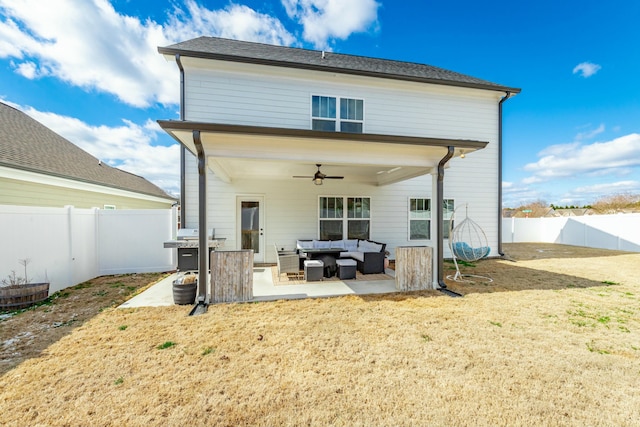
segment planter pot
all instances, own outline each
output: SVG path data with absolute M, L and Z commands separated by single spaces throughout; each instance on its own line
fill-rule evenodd
M 0 287 L 0 310 L 14 310 L 28 307 L 45 300 L 48 298 L 49 290 L 49 283 L 32 283 L 23 285 L 6 287 Z
M 194 304 L 196 296 L 197 290 L 197 282 L 185 284 L 177 283 L 174 280 L 173 285 L 173 298 L 175 304 L 183 305 Z

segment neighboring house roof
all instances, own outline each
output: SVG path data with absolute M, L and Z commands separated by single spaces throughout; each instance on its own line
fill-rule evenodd
M 555 211 L 558 215 L 563 217 L 578 216 L 592 215 L 593 213 L 594 212 L 590 209 L 586 208 L 569 208 L 565 209 L 559 208 L 560 209 L 555 209 Z
M 140 176 L 112 167 L 100 161 L 71 142 L 57 134 L 26 114 L 10 106 L 0 102 L 0 166 L 8 167 L 28 171 L 130 191 L 167 199 L 176 200 L 155 185 Z
M 271 45 L 265 44 L 204 36 L 158 49 L 160 53 L 167 55 L 179 54 L 183 56 L 267 65 L 360 75 L 391 79 L 502 91 L 508 91 L 514 94 L 519 93 L 521 89 L 508 87 L 466 75 L 429 65 L 375 58 Z

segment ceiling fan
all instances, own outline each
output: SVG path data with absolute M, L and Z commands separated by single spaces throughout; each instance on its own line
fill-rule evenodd
M 314 176 L 293 176 L 293 178 L 303 178 L 312 179 L 315 185 L 322 185 L 324 179 L 342 179 L 345 177 L 341 176 L 328 176 L 321 172 L 320 170 L 321 164 L 316 164 L 316 165 L 318 169 Z

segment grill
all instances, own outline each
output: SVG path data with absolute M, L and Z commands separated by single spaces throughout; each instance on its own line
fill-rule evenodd
M 173 240 L 164 242 L 164 248 L 176 248 L 178 257 L 177 268 L 180 271 L 198 271 L 198 256 L 199 234 L 198 229 L 188 229 L 184 228 L 177 231 L 177 240 Z M 215 238 L 215 229 L 207 229 L 209 254 L 218 247 L 222 247 L 226 238 Z

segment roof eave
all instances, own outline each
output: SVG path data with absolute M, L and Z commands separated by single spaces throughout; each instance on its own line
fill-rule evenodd
M 158 120 L 157 122 L 165 131 L 178 130 L 186 131 L 197 130 L 205 132 L 267 136 L 301 138 L 326 139 L 378 143 L 412 145 L 422 145 L 445 148 L 449 146 L 474 150 L 484 149 L 489 142 L 476 140 L 455 140 L 444 138 L 425 137 L 361 133 L 333 132 L 304 129 L 264 127 L 260 126 L 223 124 L 218 123 L 172 120 Z
M 449 86 L 505 92 L 509 92 L 513 94 L 521 93 L 521 89 L 506 86 L 438 79 L 361 70 L 302 63 L 240 56 L 198 51 L 179 49 L 168 47 L 157 47 L 160 54 L 172 56 L 178 55 L 188 57 L 260 65 L 299 69 L 315 71 L 320 71 L 387 79 Z

